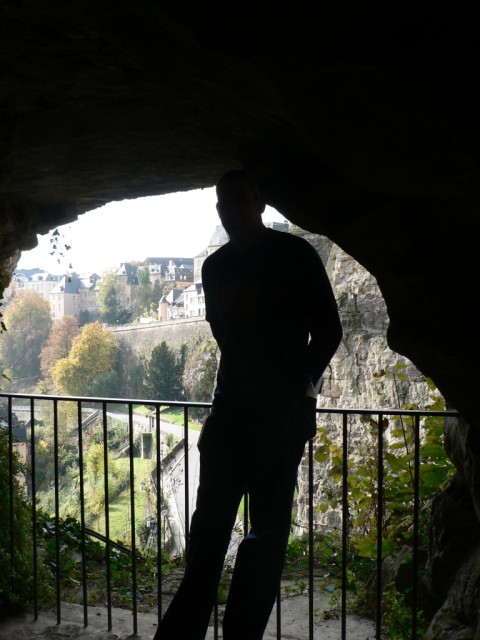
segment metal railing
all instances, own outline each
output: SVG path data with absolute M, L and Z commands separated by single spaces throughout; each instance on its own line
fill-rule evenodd
M 114 550 L 127 555 L 131 575 L 130 602 L 134 635 L 138 629 L 139 508 L 145 511 L 139 515 L 147 521 L 148 545 L 155 545 L 159 621 L 164 611 L 162 592 L 167 548 L 179 550 L 187 544 L 195 485 L 190 458 L 195 452 L 191 415 L 195 412 L 208 410 L 210 403 L 16 394 L 0 393 L 0 418 L 8 436 L 10 557 L 13 582 L 15 574 L 15 495 L 15 461 L 22 446 L 26 472 L 19 480 L 24 484 L 31 511 L 32 551 L 31 566 L 33 612 L 36 620 L 39 613 L 39 568 L 40 564 L 38 530 L 40 497 L 45 495 L 39 485 L 40 477 L 44 482 L 45 466 L 53 459 L 52 487 L 49 493 L 54 536 L 55 600 L 57 623 L 62 621 L 62 599 L 61 522 L 67 509 L 63 503 L 65 480 L 61 474 L 68 473 L 76 488 L 75 511 L 80 530 L 81 598 L 84 615 L 84 626 L 88 626 L 89 580 L 87 565 L 87 539 L 95 538 L 104 544 L 106 606 L 108 618 L 108 630 L 112 629 L 113 588 L 112 557 Z M 354 421 L 376 427 L 376 489 L 373 493 L 377 514 L 385 513 L 384 474 L 385 426 L 390 420 L 410 421 L 413 437 L 412 468 L 412 530 L 411 639 L 417 639 L 419 560 L 420 455 L 423 421 L 427 418 L 445 419 L 459 417 L 455 411 L 439 411 L 317 408 L 318 422 L 327 424 L 327 430 L 335 431 L 341 447 L 341 506 L 339 511 L 341 546 L 341 582 L 340 623 L 342 640 L 347 639 L 348 542 L 351 531 L 349 482 L 354 454 L 350 440 Z M 302 470 L 306 477 L 308 500 L 307 536 L 308 542 L 308 599 L 309 605 L 308 638 L 313 640 L 315 627 L 314 594 L 314 548 L 317 522 L 315 505 L 319 467 L 315 459 L 316 442 L 310 440 L 306 447 Z M 124 454 L 128 451 L 128 480 L 125 485 L 128 496 L 129 527 L 126 542 L 119 542 L 112 530 L 111 485 L 113 480 L 112 439 Z M 165 483 L 181 465 L 183 482 L 177 483 L 176 494 L 177 507 L 181 502 L 183 530 L 176 540 L 166 522 Z M 382 638 L 382 579 L 384 521 L 379 515 L 376 526 L 375 638 Z M 151 482 L 152 501 L 139 507 L 136 485 L 136 450 L 152 461 Z M 92 525 L 91 502 L 86 490 L 92 484 L 95 463 L 101 479 L 104 507 L 100 527 Z M 175 440 L 175 436 L 166 436 L 162 414 L 165 409 L 183 410 L 183 419 L 176 449 L 171 447 L 165 452 L 165 439 Z M 279 597 L 277 603 L 277 638 L 281 638 L 281 610 Z M 93 444 L 98 444 L 101 458 L 92 463 L 90 458 Z M 68 451 L 72 452 L 67 472 L 61 459 Z M 214 612 L 215 638 L 218 637 L 218 608 Z M 124 441 L 118 442 L 118 430 L 124 434 Z M 50 438 L 48 448 L 41 438 Z

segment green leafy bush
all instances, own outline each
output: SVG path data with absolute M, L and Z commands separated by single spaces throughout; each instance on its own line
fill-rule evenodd
M 411 416 L 383 416 L 381 423 L 376 419 L 361 416 L 350 427 L 347 446 L 347 495 L 348 561 L 349 590 L 356 595 L 356 604 L 362 609 L 368 596 L 368 584 L 375 578 L 378 528 L 382 533 L 381 558 L 397 555 L 402 548 L 414 546 L 415 417 Z M 427 551 L 432 500 L 437 492 L 443 488 L 454 473 L 454 467 L 448 458 L 444 446 L 444 418 L 428 415 L 420 421 L 418 462 L 418 542 L 420 551 Z M 323 513 L 338 509 L 342 503 L 343 455 L 342 441 L 332 436 L 331 427 L 321 426 L 317 433 L 316 461 L 328 466 L 321 493 L 325 498 L 317 507 Z M 404 594 L 391 588 L 384 590 L 383 599 L 385 633 L 381 637 L 407 639 L 401 621 L 405 620 L 405 629 L 411 621 L 411 611 L 408 605 L 408 587 Z M 383 465 L 382 500 L 378 501 L 379 429 L 383 443 Z M 433 396 L 430 411 L 444 410 L 443 399 Z M 357 443 L 354 450 L 350 438 L 352 431 L 357 436 Z M 362 451 L 358 450 L 358 432 L 362 432 Z M 419 409 L 415 405 L 403 409 Z M 423 619 L 420 611 L 418 621 Z M 420 565 L 420 573 L 425 569 Z
M 31 509 L 20 480 L 25 473 L 25 468 L 20 462 L 17 454 L 13 452 L 11 463 L 9 457 L 9 436 L 7 427 L 0 426 L 0 512 L 2 516 L 0 520 L 0 619 L 8 613 L 19 613 L 23 611 L 27 602 L 31 600 L 33 584 L 32 571 L 32 530 Z M 10 499 L 11 469 L 13 473 L 12 483 L 13 487 L 13 505 Z M 13 527 L 13 549 L 11 545 L 11 527 Z

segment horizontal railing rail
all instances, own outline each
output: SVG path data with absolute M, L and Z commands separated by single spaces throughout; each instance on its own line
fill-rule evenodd
M 212 403 L 10 393 L 0 392 L 0 419 L 8 435 L 10 556 L 12 576 L 12 589 L 15 589 L 16 536 L 15 501 L 19 499 L 15 487 L 15 460 L 22 445 L 26 471 L 23 478 L 16 478 L 24 485 L 30 510 L 32 545 L 31 569 L 33 614 L 38 617 L 40 602 L 40 558 L 38 525 L 41 513 L 48 512 L 53 521 L 54 551 L 55 605 L 58 624 L 62 618 L 63 583 L 61 522 L 69 513 L 69 502 L 79 524 L 80 581 L 85 626 L 88 626 L 89 588 L 87 541 L 93 538 L 104 543 L 104 577 L 109 631 L 113 626 L 112 612 L 116 578 L 112 560 L 114 551 L 128 556 L 133 633 L 138 631 L 139 563 L 143 550 L 155 546 L 158 618 L 162 618 L 164 607 L 162 588 L 168 554 L 182 556 L 188 543 L 189 525 L 195 491 L 195 480 L 190 457 L 195 455 L 194 435 L 200 424 L 191 420 L 195 412 L 208 412 Z M 420 454 L 422 421 L 428 418 L 458 418 L 456 411 L 337 408 L 317 408 L 318 422 L 326 421 L 331 429 L 336 429 L 341 453 L 341 581 L 340 624 L 342 640 L 347 638 L 348 548 L 350 529 L 349 482 L 351 478 L 354 453 L 350 444 L 353 420 L 364 420 L 376 434 L 376 453 L 377 467 L 373 497 L 377 514 L 375 611 L 374 627 L 377 640 L 382 637 L 382 573 L 384 533 L 384 522 L 381 516 L 386 507 L 384 468 L 386 425 L 391 419 L 410 420 L 413 432 L 412 483 L 412 531 L 411 638 L 417 638 L 419 559 Z M 304 460 L 307 469 L 308 519 L 308 600 L 309 604 L 308 639 L 313 640 L 315 624 L 314 596 L 315 582 L 315 475 L 318 470 L 315 454 L 316 440 L 307 443 Z M 119 485 L 112 451 L 115 447 L 129 458 L 123 486 L 128 498 L 128 524 L 124 541 L 120 540 L 113 521 L 112 501 Z M 163 411 L 181 410 L 181 424 L 177 427 L 162 420 Z M 140 459 L 148 461 L 148 469 L 138 489 Z M 277 637 L 281 638 L 281 601 L 277 598 Z M 176 528 L 168 524 L 174 510 L 178 510 Z M 218 638 L 218 607 L 214 612 L 215 638 Z M 51 485 L 44 484 L 53 461 Z M 138 498 L 140 492 L 149 493 L 143 503 Z M 245 513 L 248 519 L 248 501 L 245 499 Z

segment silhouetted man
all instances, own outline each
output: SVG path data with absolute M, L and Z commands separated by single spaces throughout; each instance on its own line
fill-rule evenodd
M 156 640 L 203 640 L 208 627 L 227 550 L 241 499 L 248 492 L 250 529 L 238 549 L 224 616 L 223 640 L 261 640 L 278 592 L 291 523 L 291 513 L 298 468 L 306 442 L 316 431 L 316 398 L 325 369 L 338 347 L 342 333 L 336 302 L 326 273 L 317 251 L 303 238 L 264 227 L 262 219 L 265 203 L 253 183 L 243 171 L 233 170 L 223 175 L 217 185 L 217 211 L 230 240 L 205 260 L 202 271 L 207 318 L 221 353 L 212 410 L 204 424 L 198 446 L 200 453 L 200 478 L 196 507 L 192 518 L 184 578 L 157 631 Z

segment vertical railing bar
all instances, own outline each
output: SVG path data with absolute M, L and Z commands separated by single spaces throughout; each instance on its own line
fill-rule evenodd
M 161 448 L 160 412 L 161 405 L 155 405 L 155 422 L 156 444 L 156 455 L 157 459 L 156 472 L 157 493 L 156 497 L 157 509 L 157 572 L 158 576 L 157 585 L 157 591 L 158 609 L 157 616 L 159 625 L 162 618 L 163 612 L 162 581 L 162 568 L 163 570 L 162 555 L 161 524 L 162 511 L 161 513 L 161 503 L 162 495 L 161 472 L 162 459 Z
M 189 505 L 189 453 L 188 449 L 189 445 L 188 436 L 188 406 L 184 405 L 184 458 L 185 462 L 184 467 L 184 480 L 185 484 L 184 488 L 185 494 L 185 552 L 188 552 L 189 538 L 190 512 Z
M 376 590 L 376 639 L 381 640 L 381 636 L 382 584 L 381 574 L 382 568 L 382 544 L 383 504 L 383 413 L 378 413 L 378 427 L 377 446 L 378 450 L 377 461 L 377 549 L 377 556 L 376 569 L 377 573 Z
M 15 552 L 14 537 L 15 533 L 14 522 L 14 491 L 13 454 L 13 410 L 12 405 L 13 401 L 12 397 L 8 397 L 8 453 L 9 475 L 9 513 L 10 549 L 10 577 L 12 593 L 15 593 L 15 583 L 14 579 L 15 573 Z
M 36 499 L 36 469 L 35 446 L 35 420 L 34 399 L 30 398 L 31 439 L 30 453 L 31 467 L 31 484 L 32 506 L 32 537 L 33 585 L 33 598 L 34 620 L 38 620 L 38 565 L 37 534 L 37 522 Z
M 109 510 L 109 493 L 108 470 L 108 448 L 107 411 L 107 402 L 102 402 L 102 419 L 104 454 L 104 490 L 105 512 L 105 531 L 106 545 L 105 549 L 106 557 L 106 576 L 107 598 L 107 609 L 108 631 L 112 630 L 112 605 L 111 582 L 111 554 L 110 533 Z
M 55 551 L 56 559 L 56 598 L 57 620 L 57 624 L 61 623 L 61 568 L 60 545 L 59 498 L 59 461 L 58 422 L 58 401 L 54 400 L 53 424 L 54 444 L 54 491 L 55 513 L 55 535 L 56 547 Z
M 134 635 L 136 635 L 138 630 L 137 609 L 137 575 L 136 552 L 135 519 L 135 486 L 134 459 L 133 455 L 134 451 L 133 422 L 133 404 L 129 401 L 128 406 L 129 423 L 128 421 L 129 433 L 129 448 L 130 452 L 129 459 L 130 483 L 130 499 L 131 521 L 131 556 L 132 578 L 132 601 L 133 629 Z
M 308 592 L 309 638 L 309 640 L 313 640 L 314 636 L 314 609 L 313 602 L 314 580 L 314 516 L 313 493 L 313 442 L 309 439 L 308 444 L 308 502 L 309 506 L 308 513 L 309 530 L 308 541 L 309 565 L 308 580 L 309 585 Z
M 341 581 L 342 585 L 341 604 L 341 639 L 346 640 L 347 594 L 347 550 L 349 521 L 348 498 L 348 412 L 344 412 L 342 418 L 342 512 L 342 566 Z
M 85 525 L 85 505 L 84 482 L 83 438 L 82 409 L 82 402 L 78 400 L 77 405 L 78 446 L 79 454 L 79 483 L 80 505 L 80 512 L 81 550 L 83 607 L 84 628 L 88 626 L 87 572 L 86 567 L 86 548 Z
M 413 526 L 413 564 L 412 568 L 413 574 L 412 597 L 413 597 L 412 618 L 412 640 L 417 639 L 418 587 L 419 556 L 418 552 L 419 540 L 419 509 L 420 455 L 420 417 L 415 415 L 414 450 L 414 503 Z

